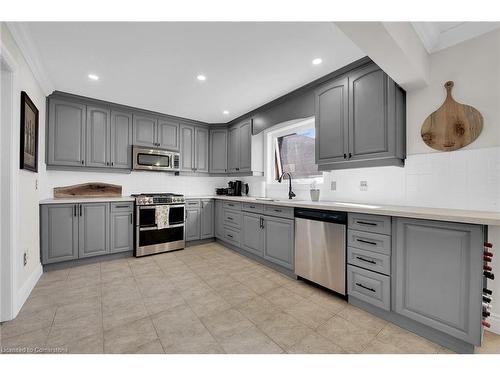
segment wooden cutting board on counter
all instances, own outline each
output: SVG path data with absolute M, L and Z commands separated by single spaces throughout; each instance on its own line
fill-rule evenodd
M 459 103 L 454 100 L 452 96 L 452 89 L 455 84 L 451 81 L 447 81 L 444 86 L 447 92 L 447 96 L 441 107 L 429 115 L 424 122 L 421 129 L 421 135 L 423 140 L 429 147 L 443 151 L 453 151 L 461 148 L 471 143 L 478 138 L 483 128 L 483 117 L 479 111 L 471 106 Z
M 88 183 L 54 188 L 54 197 L 57 198 L 88 197 L 122 197 L 122 186 L 104 183 L 94 182 Z

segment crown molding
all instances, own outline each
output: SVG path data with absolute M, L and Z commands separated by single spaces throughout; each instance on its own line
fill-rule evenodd
M 6 25 L 27 63 L 45 95 L 48 95 L 54 91 L 54 86 L 43 64 L 37 48 L 31 37 L 31 35 L 27 25 L 21 22 L 6 22 Z

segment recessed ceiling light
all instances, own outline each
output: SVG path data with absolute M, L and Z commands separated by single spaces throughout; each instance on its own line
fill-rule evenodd
M 201 74 L 197 76 L 197 79 L 200 81 L 204 81 L 206 80 L 206 76 L 205 76 Z
M 94 74 L 88 74 L 88 78 L 92 80 L 96 80 L 95 81 L 99 80 L 99 76 L 98 76 Z
M 224 115 L 229 115 L 229 111 L 225 110 L 223 112 Z
M 318 65 L 322 63 L 322 59 L 320 58 L 316 58 L 312 60 L 312 64 L 314 65 Z

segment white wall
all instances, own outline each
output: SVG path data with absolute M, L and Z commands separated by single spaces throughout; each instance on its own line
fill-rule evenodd
M 6 26 L 2 22 L 1 27 L 1 43 L 8 51 L 15 61 L 16 68 L 14 85 L 14 110 L 13 124 L 2 124 L 2 126 L 13 126 L 14 136 L 11 155 L 14 167 L 17 171 L 14 175 L 14 182 L 17 187 L 14 196 L 14 210 L 12 218 L 12 223 L 14 227 L 14 280 L 14 314 L 18 311 L 31 291 L 41 273 L 41 267 L 39 259 L 39 222 L 38 207 L 39 195 L 36 189 L 36 181 L 39 175 L 25 170 L 19 170 L 19 154 L 20 92 L 25 90 L 39 111 L 39 124 L 42 129 L 45 122 L 45 95 L 38 84 Z M 26 250 L 28 257 L 27 266 L 23 266 L 23 254 Z
M 321 199 L 328 200 L 401 205 L 457 208 L 475 210 L 500 211 L 500 29 L 441 51 L 430 56 L 430 85 L 407 93 L 407 156 L 405 168 L 391 167 L 351 169 L 324 173 L 324 182 L 321 186 Z M 429 148 L 420 138 L 420 128 L 426 117 L 440 106 L 445 96 L 443 85 L 448 80 L 455 81 L 454 96 L 456 100 L 476 107 L 484 116 L 484 128 L 479 138 L 473 143 L 458 151 L 450 152 L 440 152 Z M 244 180 L 249 183 L 251 195 L 287 198 L 287 184 L 275 185 L 266 185 L 264 177 L 251 177 Z M 493 305 L 492 323 L 496 332 L 500 333 L 500 278 L 491 284 L 496 292 Z M 500 227 L 489 227 L 490 239 L 495 245 L 498 265 L 500 254 Z M 293 186 L 298 199 L 309 199 L 309 185 Z M 362 179 L 368 182 L 368 191 L 360 191 L 359 184 Z M 330 191 L 331 181 L 336 181 L 337 191 Z M 500 269 L 496 267 L 497 274 Z

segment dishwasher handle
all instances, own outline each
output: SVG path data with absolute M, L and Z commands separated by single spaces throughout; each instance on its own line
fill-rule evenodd
M 345 212 L 332 211 L 322 210 L 317 210 L 297 208 L 294 211 L 294 213 L 296 218 L 300 218 L 324 222 L 327 222 L 347 225 L 347 213 Z

